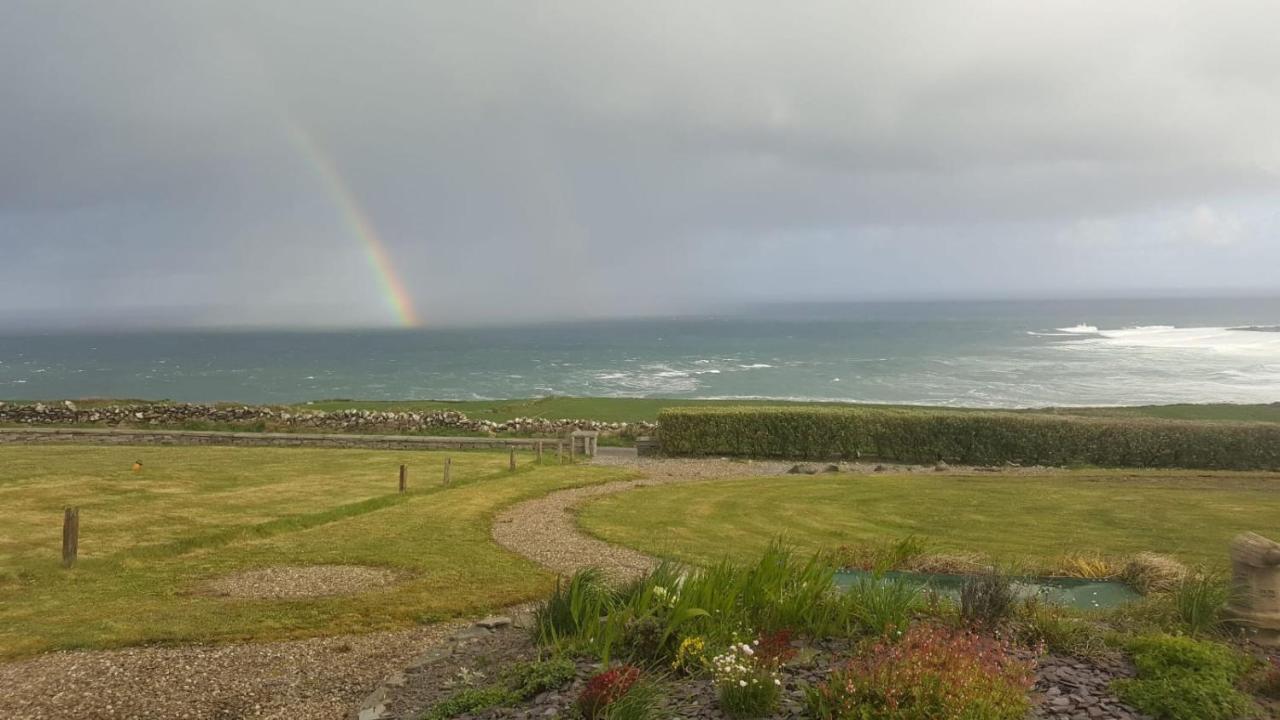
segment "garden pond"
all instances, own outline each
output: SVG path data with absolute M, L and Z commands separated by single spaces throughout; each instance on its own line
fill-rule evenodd
M 1070 578 L 1024 577 L 1014 579 L 1013 586 L 1019 598 L 1038 597 L 1048 603 L 1083 610 L 1113 608 L 1141 598 L 1133 588 L 1121 582 Z M 926 574 L 906 572 L 886 572 L 878 576 L 871 571 L 847 570 L 836 574 L 836 584 L 844 589 L 865 579 L 878 577 L 883 581 L 894 580 L 917 584 L 923 589 L 956 600 L 967 576 L 960 575 Z

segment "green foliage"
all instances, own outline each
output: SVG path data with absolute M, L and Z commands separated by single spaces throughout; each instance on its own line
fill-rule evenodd
M 763 717 L 772 713 L 780 703 L 781 691 L 778 668 L 783 658 L 778 652 L 782 648 L 774 648 L 774 652 L 766 652 L 758 639 L 753 643 L 736 643 L 712 660 L 712 673 L 720 708 L 729 717 L 738 720 Z M 784 631 L 779 635 L 789 637 Z
M 698 637 L 711 647 L 725 647 L 741 635 L 787 629 L 814 636 L 824 636 L 843 631 L 852 624 L 850 613 L 855 609 L 834 587 L 834 570 L 821 553 L 803 561 L 776 541 L 754 563 L 742 565 L 724 561 L 682 573 L 675 565 L 664 564 L 612 595 L 603 589 L 598 576 L 576 577 L 566 586 L 560 586 L 538 612 L 538 639 L 545 644 L 573 643 L 606 659 L 614 650 L 623 649 L 637 662 L 669 665 L 676 657 L 683 638 Z
M 989 571 L 966 577 L 960 589 L 959 594 L 961 619 L 971 623 L 993 628 L 1013 615 L 1017 599 L 1010 577 L 995 571 Z
M 851 546 L 847 545 L 837 548 L 834 552 L 833 561 L 841 567 L 881 573 L 888 571 L 906 569 L 910 562 L 925 555 L 929 549 L 927 541 L 916 535 L 912 534 L 892 542 L 880 542 Z
M 444 720 L 459 715 L 517 702 L 519 698 L 509 689 L 500 685 L 490 685 L 486 687 L 461 689 L 447 699 L 436 704 L 429 712 L 422 716 L 422 720 Z
M 821 720 L 1023 720 L 1030 707 L 1028 692 L 1034 680 L 1033 664 L 1016 659 L 1007 644 L 983 636 L 932 625 L 916 625 L 897 641 L 882 641 L 831 674 L 829 680 L 807 691 L 807 702 L 810 715 Z
M 507 683 L 520 698 L 528 699 L 546 691 L 560 688 L 574 679 L 577 670 L 573 660 L 567 657 L 554 657 L 550 659 L 516 664 L 508 673 Z
M 843 599 L 846 617 L 852 622 L 852 629 L 872 636 L 884 636 L 907 628 L 915 614 L 924 608 L 920 587 L 915 584 L 894 579 L 886 579 L 879 577 L 862 577 L 847 590 Z
M 502 683 L 495 683 L 478 687 L 468 687 L 459 690 L 446 699 L 438 703 L 426 714 L 422 716 L 422 720 L 442 720 L 466 713 L 472 713 L 486 709 L 515 703 L 532 698 L 542 692 L 562 687 L 575 677 L 576 668 L 572 660 L 566 657 L 556 657 L 551 659 L 519 663 L 511 667 L 504 675 Z
M 533 628 L 536 642 L 549 645 L 554 644 L 562 638 L 594 637 L 611 606 L 611 593 L 599 568 L 586 568 L 575 573 L 566 585 L 558 578 L 553 594 L 535 610 Z
M 661 687 L 655 682 L 642 678 L 620 698 L 606 707 L 602 714 L 598 715 L 599 720 L 658 720 L 663 717 L 661 710 L 661 702 L 663 698 Z
M 1228 720 L 1251 716 L 1256 708 L 1253 702 L 1234 687 L 1249 666 L 1248 659 L 1225 645 L 1181 636 L 1151 635 L 1133 639 L 1128 646 L 1138 672 L 1137 678 L 1117 681 L 1113 686 L 1119 698 L 1159 720 Z
M 1100 655 L 1106 650 L 1107 644 L 1102 629 L 1086 618 L 1060 607 L 1051 605 L 1031 596 L 1019 605 L 1014 617 L 1013 628 L 1015 636 L 1021 644 L 1044 647 L 1047 651 L 1062 655 L 1089 657 Z
M 1195 635 L 1203 635 L 1217 630 L 1221 625 L 1222 619 L 1221 615 L 1228 598 L 1229 587 L 1217 573 L 1190 573 L 1172 591 L 1171 598 L 1177 619 L 1188 634 Z
M 722 455 L 814 459 L 874 457 L 905 462 L 927 463 L 940 460 L 969 464 L 996 464 L 1011 461 L 1025 464 L 1118 467 L 1179 467 L 1213 469 L 1280 469 L 1280 426 L 1269 423 L 1239 423 L 1093 417 L 1007 412 L 965 412 L 860 408 L 705 407 L 664 409 L 659 415 L 663 452 L 679 455 Z

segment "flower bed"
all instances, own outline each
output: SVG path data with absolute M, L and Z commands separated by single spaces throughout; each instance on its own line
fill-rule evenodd
M 508 681 L 505 698 L 493 688 L 472 688 L 461 700 L 486 704 L 453 716 L 466 718 L 575 717 L 584 720 L 645 720 L 661 718 L 816 718 L 828 720 L 1003 720 L 1087 717 L 1170 720 L 1245 717 L 1274 690 L 1276 670 L 1226 643 L 1220 627 L 1179 615 L 1177 591 L 1109 614 L 1087 614 L 1033 602 L 1005 602 L 1001 576 L 984 577 L 959 603 L 921 596 L 909 586 L 875 581 L 842 593 L 833 584 L 834 570 L 818 556 L 804 560 L 775 545 L 753 565 L 722 564 L 683 573 L 667 565 L 624 587 L 608 586 L 598 573 L 584 572 L 561 584 L 532 617 L 526 654 L 573 659 L 572 680 L 560 665 L 562 684 L 533 694 Z M 437 701 L 427 717 L 446 718 L 452 697 Z M 1200 637 L 1175 637 L 1170 632 L 1199 633 Z

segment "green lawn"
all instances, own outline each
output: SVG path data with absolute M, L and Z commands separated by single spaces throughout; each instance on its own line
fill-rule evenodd
M 770 477 L 640 489 L 594 502 L 580 513 L 581 526 L 599 537 L 661 556 L 703 564 L 727 555 L 742 559 L 755 557 L 778 535 L 806 550 L 891 541 L 914 535 L 926 540 L 933 552 L 976 552 L 1005 563 L 1046 564 L 1062 554 L 1078 552 L 1120 556 L 1144 550 L 1172 554 L 1189 563 L 1225 568 L 1228 540 L 1247 529 L 1280 538 L 1280 474 L 1074 471 L 1042 476 L 840 475 Z
M 516 472 L 508 472 L 506 453 L 382 451 L 281 448 L 158 447 L 64 447 L 0 446 L 0 506 L 6 510 L 0 529 L 0 657 L 7 658 L 60 648 L 107 647 L 158 641 L 187 642 L 244 639 L 263 640 L 394 628 L 492 609 L 538 596 L 552 579 L 531 563 L 497 547 L 490 538 L 491 517 L 500 507 L 553 490 L 625 477 L 624 471 L 584 466 L 535 465 L 527 454 Z M 401 585 L 351 597 L 283 601 L 230 599 L 202 593 L 202 582 L 222 574 L 259 567 L 332 563 L 372 565 L 397 569 L 409 578 Z M 70 572 L 59 567 L 62 506 L 80 506 L 80 562 Z M 398 465 L 409 464 L 411 493 L 396 493 Z M 445 456 L 453 458 L 451 487 L 439 485 Z M 141 474 L 129 470 L 135 459 L 143 462 Z

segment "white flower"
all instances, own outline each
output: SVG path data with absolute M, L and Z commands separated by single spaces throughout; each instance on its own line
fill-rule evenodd
M 740 679 L 739 684 L 741 687 L 745 687 L 747 686 L 747 682 L 745 680 L 741 680 Z

